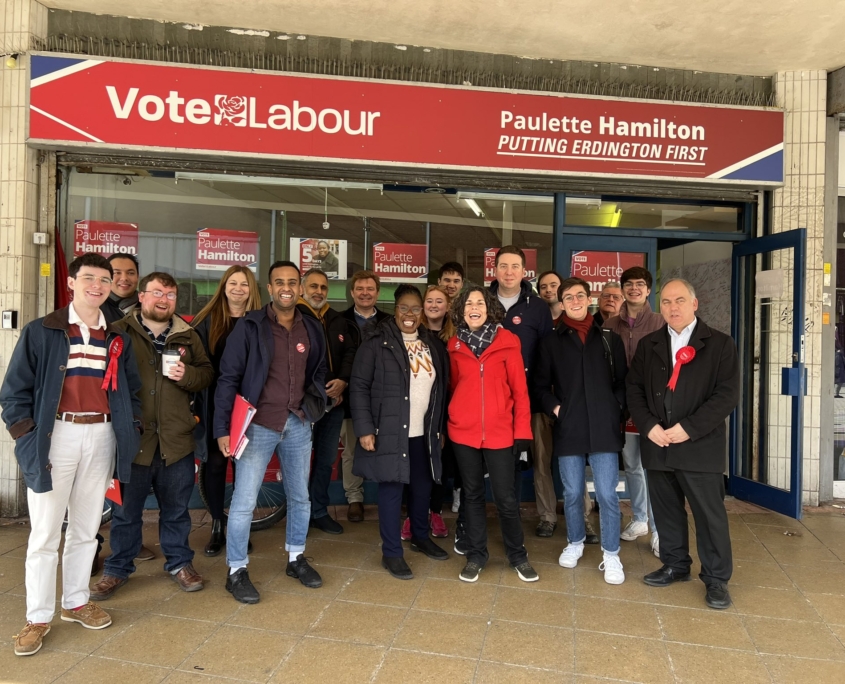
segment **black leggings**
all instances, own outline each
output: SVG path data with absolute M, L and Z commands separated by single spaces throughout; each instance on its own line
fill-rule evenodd
M 212 519 L 222 520 L 224 516 L 224 504 L 227 468 L 229 460 L 219 451 L 216 441 L 213 445 L 209 442 L 208 449 L 208 456 L 205 466 L 205 489 L 208 507 Z
M 429 508 L 432 513 L 442 514 L 443 503 L 448 490 L 446 483 L 449 478 L 453 478 L 453 489 L 461 489 L 461 477 L 457 465 L 451 441 L 447 439 L 441 455 L 442 471 L 441 484 L 433 483 Z

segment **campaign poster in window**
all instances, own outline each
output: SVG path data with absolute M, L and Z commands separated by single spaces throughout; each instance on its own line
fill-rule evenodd
M 525 277 L 532 285 L 536 285 L 538 272 L 537 267 L 537 249 L 522 249 L 525 256 Z M 484 283 L 490 283 L 496 280 L 496 273 L 495 258 L 500 248 L 487 248 L 484 252 Z
M 138 252 L 138 225 L 132 223 L 79 220 L 74 223 L 74 235 L 73 256 L 77 257 L 89 252 L 99 254 L 107 258 L 112 255 L 119 253 L 137 256 Z
M 388 283 L 407 283 L 426 284 L 428 275 L 428 249 L 426 244 L 416 244 L 380 242 L 373 245 L 373 270 L 380 278 L 381 282 Z
M 291 260 L 298 265 L 303 274 L 313 268 L 318 268 L 326 273 L 329 279 L 345 280 L 347 276 L 347 241 L 334 239 L 300 238 L 290 238 L 290 250 Z
M 196 270 L 223 271 L 234 265 L 246 266 L 255 273 L 257 269 L 258 259 L 259 237 L 256 232 L 213 228 L 204 228 L 197 231 L 196 254 Z
M 622 273 L 628 268 L 635 266 L 645 266 L 645 253 L 603 251 L 573 251 L 571 261 L 571 275 L 588 281 L 594 300 L 608 282 L 619 281 Z

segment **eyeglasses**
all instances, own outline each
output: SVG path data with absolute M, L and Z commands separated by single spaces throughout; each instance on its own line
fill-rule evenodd
M 635 288 L 644 289 L 648 287 L 647 283 L 642 280 L 637 281 L 627 281 L 622 285 L 623 289 L 627 290 Z
M 81 275 L 79 276 L 75 276 L 74 278 L 83 282 L 89 285 L 96 283 L 99 283 L 110 288 L 114 280 L 108 277 L 98 277 L 91 275 Z
M 620 301 L 623 299 L 623 295 L 608 294 L 610 293 L 606 294 L 602 294 L 600 297 L 601 299 L 606 300 Z
M 165 293 L 159 290 L 153 290 L 149 291 L 144 291 L 141 293 L 147 294 L 151 294 L 154 298 L 159 299 L 165 297 L 170 301 L 176 301 L 178 295 L 174 292 Z
M 411 313 L 415 315 L 419 315 L 422 311 L 422 307 L 418 306 L 414 306 L 410 307 L 406 305 L 399 305 L 395 308 L 402 314 Z
M 588 299 L 588 295 L 582 292 L 582 293 L 573 294 L 569 295 L 565 295 L 562 300 L 563 302 L 570 303 L 573 301 L 584 301 Z

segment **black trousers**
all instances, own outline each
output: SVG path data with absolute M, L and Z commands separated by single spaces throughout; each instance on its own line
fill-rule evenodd
M 465 513 L 465 529 L 468 546 L 467 559 L 484 566 L 488 559 L 484 464 L 486 464 L 494 500 L 496 504 L 506 552 L 510 565 L 515 566 L 527 560 L 527 552 L 524 546 L 524 539 L 519 512 L 519 503 L 515 495 L 516 458 L 513 453 L 513 448 L 501 449 L 479 449 L 454 443 L 453 448 L 462 479 L 461 501 L 461 511 Z
M 455 459 L 453 446 L 450 441 L 447 439 L 441 455 L 442 471 L 441 484 L 433 483 L 430 504 L 430 509 L 432 513 L 442 514 L 443 503 L 448 490 L 446 482 L 448 478 L 453 478 L 453 485 L 454 489 L 461 489 L 461 481 L 460 476 Z
M 230 459 L 234 468 L 235 460 L 226 458 L 219 449 L 215 439 L 213 443 L 209 440 L 208 447 L 208 454 L 205 466 L 205 488 L 209 511 L 213 520 L 222 520 L 224 516 L 224 504 L 227 470 Z
M 728 583 L 732 574 L 732 554 L 729 525 L 724 503 L 724 476 L 720 473 L 705 473 L 675 470 L 674 471 L 649 470 L 647 480 L 656 529 L 659 535 L 660 557 L 663 564 L 681 572 L 689 572 L 692 562 L 689 552 L 689 531 L 685 500 L 689 502 L 695 523 L 697 548 L 701 564 L 700 578 L 705 583 Z
M 409 438 L 410 481 L 407 488 L 408 514 L 411 521 L 412 539 L 427 539 L 429 535 L 428 513 L 432 482 L 430 459 L 424 436 Z M 401 506 L 405 485 L 400 482 L 380 482 L 378 490 L 378 504 L 379 528 L 382 540 L 382 552 L 385 557 L 403 557 L 403 548 L 401 542 Z

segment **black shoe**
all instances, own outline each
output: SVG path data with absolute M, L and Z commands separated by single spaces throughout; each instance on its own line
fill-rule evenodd
M 464 526 L 459 521 L 455 529 L 455 535 L 454 552 L 459 555 L 464 556 L 469 552 L 469 545 L 466 539 L 466 534 Z
M 382 556 L 382 566 L 388 570 L 389 574 L 395 578 L 402 580 L 408 580 L 413 579 L 413 573 L 403 558 L 388 557 Z
M 286 574 L 290 577 L 299 579 L 302 584 L 309 588 L 318 588 L 322 586 L 322 580 L 319 574 L 308 563 L 303 554 L 298 554 L 296 561 L 287 563 Z
M 329 534 L 338 535 L 343 533 L 343 527 L 328 515 L 317 518 L 310 519 L 310 526 Z
M 648 585 L 656 587 L 664 587 L 676 582 L 685 582 L 691 580 L 690 572 L 681 572 L 665 565 L 658 570 L 644 576 L 643 580 Z
M 534 582 L 539 580 L 539 576 L 527 560 L 513 567 L 521 580 L 525 582 Z
M 212 522 L 211 533 L 211 537 L 204 550 L 205 556 L 212 557 L 219 555 L 225 546 L 226 542 L 222 520 L 214 519 Z
M 483 569 L 481 565 L 472 561 L 468 561 L 459 575 L 459 579 L 466 582 L 473 583 L 477 581 Z
M 225 587 L 233 596 L 237 601 L 247 604 L 255 604 L 259 602 L 260 596 L 258 592 L 250 580 L 248 573 L 247 568 L 243 567 L 238 569 L 234 574 L 228 574 Z
M 556 527 L 556 523 L 548 521 L 540 521 L 536 528 L 535 533 L 537 537 L 548 538 L 553 536 L 554 531 Z
M 711 608 L 719 610 L 726 609 L 731 605 L 731 598 L 726 584 L 720 583 L 714 583 L 706 585 L 706 590 L 705 603 Z
M 599 538 L 589 521 L 585 521 L 585 538 L 584 543 L 591 545 L 596 545 L 600 543 Z
M 447 560 L 448 558 L 448 553 L 437 545 L 429 538 L 422 539 L 412 538 L 410 545 L 410 549 L 413 551 L 422 553 L 429 558 L 440 561 Z

